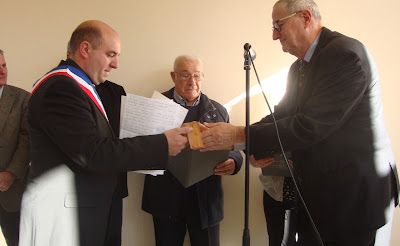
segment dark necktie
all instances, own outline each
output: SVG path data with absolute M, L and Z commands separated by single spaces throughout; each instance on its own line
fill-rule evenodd
M 303 87 L 302 86 L 304 83 L 305 72 L 308 65 L 308 62 L 307 62 L 303 60 L 300 61 L 299 74 L 299 83 L 298 81 L 299 87 Z

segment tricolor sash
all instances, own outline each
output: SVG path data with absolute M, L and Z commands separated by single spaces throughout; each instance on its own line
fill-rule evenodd
M 55 68 L 50 71 L 41 78 L 35 82 L 32 89 L 31 96 L 41 84 L 49 78 L 56 75 L 61 75 L 69 77 L 76 81 L 81 88 L 91 99 L 96 105 L 103 114 L 108 121 L 107 115 L 99 96 L 96 91 L 93 84 L 88 77 L 84 72 L 72 66 L 64 65 Z

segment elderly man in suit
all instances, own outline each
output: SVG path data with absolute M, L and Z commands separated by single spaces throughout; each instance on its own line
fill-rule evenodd
M 376 239 L 382 239 L 376 236 L 379 228 L 390 222 L 394 206 L 398 204 L 398 182 L 396 166 L 389 139 L 384 123 L 379 80 L 377 68 L 371 56 L 363 44 L 358 41 L 323 27 L 318 7 L 313 0 L 280 0 L 274 6 L 272 14 L 273 32 L 273 39 L 280 41 L 283 51 L 292 54 L 298 58 L 290 68 L 286 93 L 281 102 L 280 110 L 274 113 L 284 149 L 292 152 L 295 172 L 298 176 L 303 197 L 321 237 L 317 237 L 303 207 L 300 207 L 298 222 L 299 245 L 321 245 L 321 241 L 326 245 L 374 245 Z M 253 162 L 271 164 L 271 157 L 280 150 L 274 124 L 270 115 L 250 127 L 250 152 L 253 156 Z M 245 127 L 232 126 L 226 123 L 207 124 L 211 129 L 202 133 L 204 145 L 209 149 L 229 148 L 236 143 L 245 141 Z M 377 245 L 389 245 L 390 233 L 384 242 L 377 242 Z
M 29 97 L 29 93 L 22 89 L 7 84 L 7 77 L 8 73 L 4 52 L 0 49 L 0 224 L 3 234 L 8 246 L 14 245 L 17 246 L 18 242 L 20 211 L 20 207 L 22 195 L 25 185 L 27 170 L 29 166 L 29 141 L 27 117 L 27 106 Z
M 183 245 L 187 229 L 190 237 L 191 245 L 212 246 L 220 245 L 220 230 L 219 225 L 223 218 L 223 190 L 221 176 L 236 174 L 240 170 L 242 163 L 242 155 L 237 151 L 231 151 L 229 158 L 216 166 L 213 175 L 185 189 L 168 170 L 164 175 L 155 177 L 147 175 L 145 180 L 142 203 L 142 209 L 153 215 L 156 246 Z M 197 121 L 202 122 L 229 122 L 229 115 L 226 109 L 219 103 L 211 99 L 201 91 L 203 81 L 203 63 L 198 57 L 183 55 L 176 58 L 174 64 L 174 71 L 170 73 L 175 86 L 162 94 L 189 110 L 184 121 L 185 122 Z
M 72 34 L 70 39 L 71 51 L 70 58 L 60 64 L 36 82 L 31 93 L 28 110 L 28 120 L 30 125 L 31 147 L 31 164 L 27 187 L 22 200 L 20 240 L 20 246 L 34 245 L 81 246 L 87 245 L 102 246 L 105 241 L 111 205 L 118 183 L 118 173 L 126 171 L 144 169 L 165 169 L 168 156 L 178 154 L 187 144 L 186 134 L 190 132 L 191 128 L 178 128 L 169 130 L 161 134 L 120 139 L 115 136 L 106 112 L 94 86 L 104 83 L 110 71 L 118 67 L 118 57 L 120 53 L 121 41 L 116 31 L 102 21 L 92 20 L 81 23 Z

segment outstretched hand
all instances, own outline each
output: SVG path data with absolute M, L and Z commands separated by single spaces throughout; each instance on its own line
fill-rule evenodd
M 229 149 L 233 149 L 233 145 L 238 142 L 241 142 L 244 135 L 244 127 L 240 127 L 234 126 L 228 123 L 222 122 L 217 123 L 204 123 L 205 127 L 208 127 L 209 129 L 201 133 L 202 138 L 204 147 L 201 151 L 214 150 Z

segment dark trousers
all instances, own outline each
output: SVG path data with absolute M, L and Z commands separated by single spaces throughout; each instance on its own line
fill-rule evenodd
M 334 241 L 330 241 L 324 240 L 323 241 L 324 246 L 374 246 L 375 242 L 376 230 L 364 230 L 366 231 L 359 232 L 349 233 L 349 235 L 344 238 L 337 237 Z M 300 246 L 321 246 L 320 242 L 317 238 L 314 230 L 304 209 L 299 209 L 298 214 L 298 229 L 299 239 L 297 245 Z
M 271 197 L 268 193 L 264 191 L 263 194 L 263 198 L 264 212 L 267 224 L 267 228 L 269 241 L 269 246 L 290 246 L 295 245 L 296 241 L 295 239 L 297 218 L 295 209 L 286 210 L 283 204 L 283 202 L 277 201 Z
M 6 242 L 8 246 L 18 246 L 19 238 L 19 228 L 20 216 L 20 212 L 8 212 L 3 209 L 1 205 L 0 207 L 0 225 Z
M 120 246 L 121 244 L 121 238 L 122 220 L 123 206 L 123 202 L 122 198 L 120 199 L 114 199 L 111 206 L 108 223 L 107 228 L 107 232 L 105 241 L 104 246 Z
M 181 246 L 183 245 L 186 232 L 186 228 L 188 230 L 191 244 L 191 246 L 219 246 L 219 224 L 215 226 L 202 229 L 197 199 L 194 199 L 193 208 L 188 210 L 187 215 L 183 216 L 153 216 L 154 227 L 156 242 L 156 246 Z

